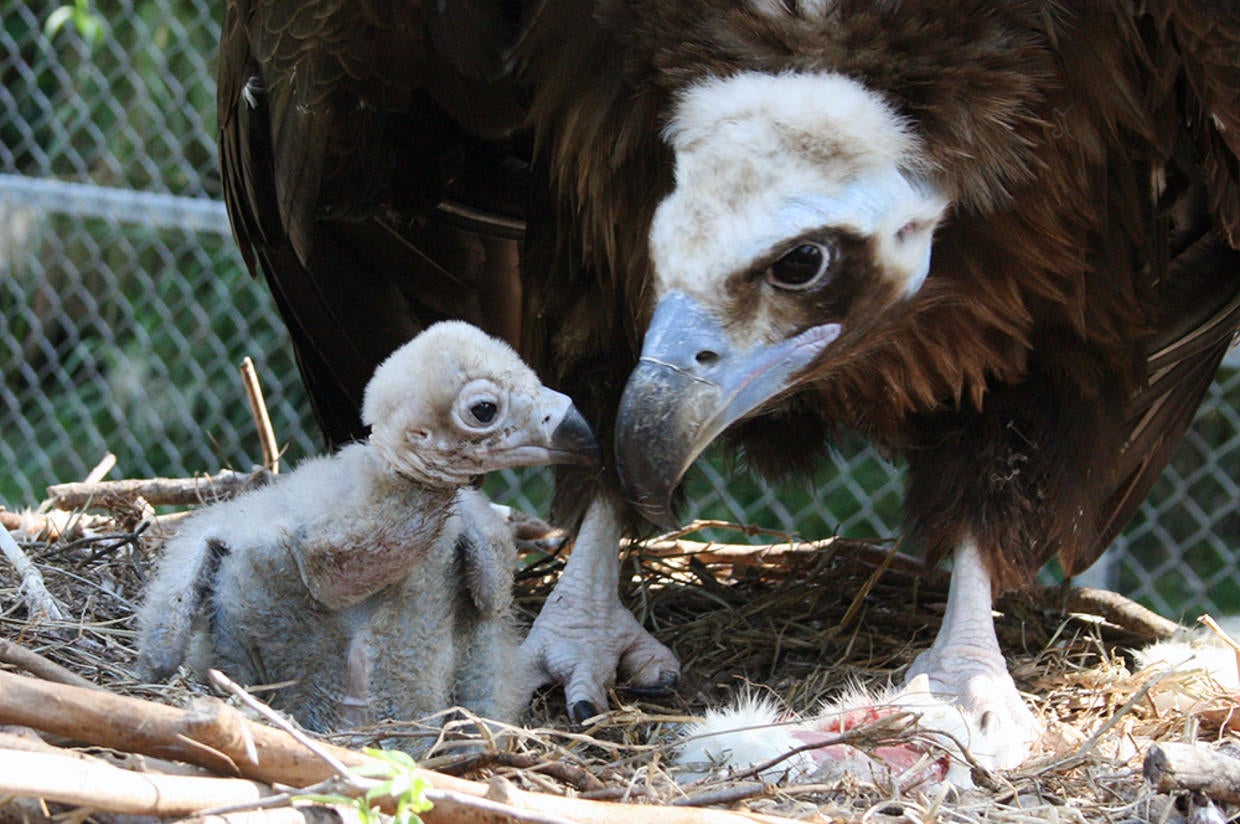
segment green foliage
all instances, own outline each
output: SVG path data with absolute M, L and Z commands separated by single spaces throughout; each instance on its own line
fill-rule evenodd
M 425 796 L 430 784 L 416 772 L 416 762 L 405 752 L 367 748 L 363 751 L 376 761 L 351 769 L 349 773 L 351 778 L 378 779 L 363 794 L 355 796 L 332 794 L 313 794 L 298 796 L 296 800 L 306 800 L 322 803 L 345 805 L 353 808 L 362 824 L 384 824 L 389 818 L 381 812 L 378 803 L 382 798 L 394 799 L 396 809 L 390 820 L 394 824 L 421 824 L 420 813 L 430 810 L 434 804 Z
M 48 40 L 52 40 L 60 29 L 67 23 L 71 24 L 83 38 L 92 46 L 99 42 L 103 34 L 103 20 L 90 6 L 89 0 L 76 0 L 72 6 L 62 6 L 54 10 L 46 19 L 43 30 Z

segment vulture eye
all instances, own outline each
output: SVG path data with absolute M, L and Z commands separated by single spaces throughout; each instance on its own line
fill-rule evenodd
M 808 289 L 828 270 L 831 256 L 828 248 L 816 243 L 803 243 L 792 249 L 769 266 L 766 271 L 766 280 L 774 286 L 790 290 Z
M 506 393 L 491 380 L 481 379 L 473 381 L 462 390 L 455 401 L 452 414 L 457 424 L 466 430 L 475 433 L 485 433 L 499 426 L 506 412 Z
M 484 400 L 475 403 L 469 407 L 469 411 L 473 418 L 480 424 L 485 426 L 493 422 L 498 412 L 498 406 L 494 401 Z

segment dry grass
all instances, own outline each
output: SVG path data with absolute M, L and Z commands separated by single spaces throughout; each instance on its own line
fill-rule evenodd
M 913 655 L 933 638 L 946 596 L 946 576 L 883 549 L 841 541 L 772 548 L 760 554 L 751 548 L 666 541 L 631 552 L 624 596 L 642 621 L 682 659 L 684 676 L 676 694 L 657 698 L 616 691 L 612 711 L 579 730 L 569 727 L 559 690 L 540 692 L 524 726 L 499 741 L 462 752 L 449 740 L 425 766 L 474 779 L 501 775 L 527 790 L 638 803 L 734 807 L 808 820 L 865 821 L 1164 821 L 1180 817 L 1175 798 L 1155 793 L 1141 778 L 1142 757 L 1152 742 L 1232 738 L 1223 718 L 1156 707 L 1153 696 L 1191 692 L 1210 708 L 1226 714 L 1234 702 L 1196 674 L 1134 673 L 1126 651 L 1151 640 L 1150 629 L 1137 621 L 1125 625 L 1094 615 L 1064 612 L 1061 592 L 1048 590 L 1000 601 L 997 628 L 1015 680 L 1049 730 L 1039 753 L 1020 770 L 1001 776 L 978 775 L 977 789 L 905 792 L 848 778 L 812 783 L 764 783 L 744 774 L 687 784 L 679 782 L 672 762 L 681 724 L 747 690 L 779 696 L 790 711 L 809 713 L 853 682 L 875 687 L 900 680 Z M 130 515 L 119 520 L 88 515 L 69 525 L 57 540 L 30 536 L 20 544 L 73 619 L 54 622 L 28 614 L 15 575 L 0 561 L 0 638 L 34 651 L 110 691 L 179 705 L 207 688 L 183 680 L 167 685 L 139 684 L 132 675 L 134 656 L 133 612 L 146 575 L 168 529 Z M 553 582 L 560 563 L 555 557 L 530 567 L 518 583 L 520 608 L 532 616 Z M 335 736 L 335 742 L 357 747 L 381 737 L 437 735 L 434 725 L 402 723 Z M 858 733 L 860 747 L 911 736 L 907 727 L 885 724 Z M 468 719 L 455 719 L 448 728 L 472 727 Z

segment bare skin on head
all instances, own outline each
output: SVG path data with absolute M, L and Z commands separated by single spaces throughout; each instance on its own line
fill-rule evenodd
M 507 467 L 552 463 L 590 463 L 598 459 L 594 436 L 567 397 L 544 387 L 508 346 L 463 323 L 442 323 L 428 329 L 381 364 L 367 388 L 363 416 L 372 429 L 370 440 L 348 445 L 332 456 L 311 459 L 272 485 L 197 513 L 169 544 L 140 613 L 139 664 L 145 676 L 162 680 L 186 662 L 200 676 L 213 667 L 246 684 L 286 684 L 268 695 L 310 729 L 331 730 L 384 720 L 419 718 L 459 704 L 488 719 L 515 720 L 529 695 L 512 677 L 518 640 L 510 609 L 516 553 L 510 525 L 470 483 L 480 474 Z

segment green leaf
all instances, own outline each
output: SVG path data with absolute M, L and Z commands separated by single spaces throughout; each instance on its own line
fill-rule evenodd
M 54 10 L 48 17 L 43 28 L 44 34 L 49 40 L 55 37 L 56 33 L 70 20 L 74 13 L 74 9 L 67 6 L 63 6 Z

